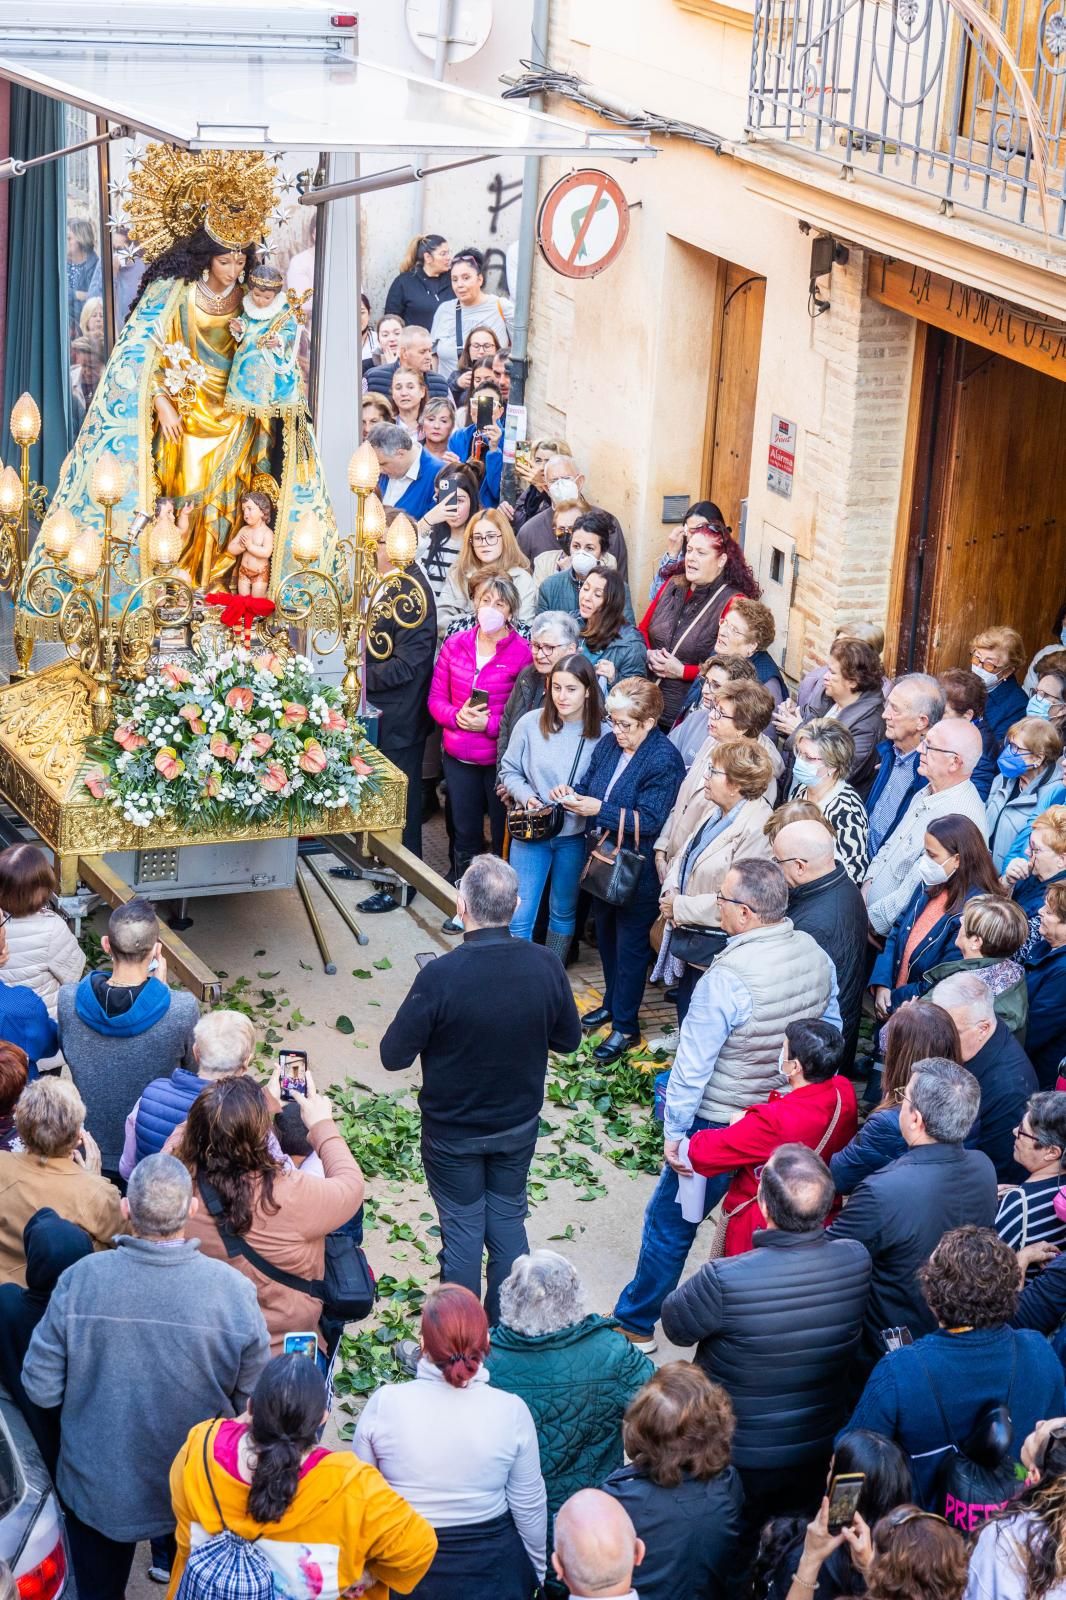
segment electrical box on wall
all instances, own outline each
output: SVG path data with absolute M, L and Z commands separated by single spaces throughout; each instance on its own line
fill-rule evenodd
M 764 521 L 758 559 L 755 565 L 756 575 L 762 590 L 762 600 L 773 613 L 776 628 L 775 639 L 769 650 L 774 659 L 788 670 L 785 659 L 788 643 L 788 629 L 796 572 L 796 543 L 793 537 Z

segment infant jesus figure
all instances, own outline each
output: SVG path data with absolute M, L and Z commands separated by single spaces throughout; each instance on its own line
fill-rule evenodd
M 228 543 L 225 554 L 237 561 L 236 585 L 237 593 L 244 596 L 265 597 L 268 592 L 274 537 L 271 525 L 272 505 L 268 495 L 254 490 L 245 495 L 241 503 L 241 525 Z

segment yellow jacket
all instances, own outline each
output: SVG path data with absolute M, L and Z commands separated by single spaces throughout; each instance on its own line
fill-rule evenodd
M 365 1600 L 387 1600 L 390 1590 L 407 1595 L 426 1574 L 436 1553 L 437 1539 L 433 1528 L 392 1489 L 377 1470 L 349 1452 L 328 1452 L 301 1478 L 293 1501 L 283 1518 L 270 1526 L 256 1544 L 276 1571 L 276 1592 L 293 1600 L 333 1600 L 362 1579 L 370 1581 Z M 168 1600 L 176 1594 L 191 1546 L 221 1531 L 210 1487 L 216 1493 L 228 1529 L 252 1540 L 262 1531 L 247 1513 L 248 1486 L 231 1475 L 214 1457 L 215 1420 L 194 1426 L 171 1468 L 170 1487 L 177 1528 L 177 1557 L 172 1569 Z M 210 1486 L 204 1471 L 204 1440 L 209 1431 Z

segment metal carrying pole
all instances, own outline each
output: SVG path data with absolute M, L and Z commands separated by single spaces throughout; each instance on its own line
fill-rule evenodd
M 328 879 L 323 873 L 313 858 L 306 856 L 302 858 L 304 865 L 318 883 L 360 946 L 369 944 L 369 937 L 360 928 Z
M 306 882 L 300 870 L 300 864 L 297 860 L 296 873 L 296 882 L 323 964 L 326 975 L 335 975 L 338 970 L 332 958 L 318 915 L 313 905 Z

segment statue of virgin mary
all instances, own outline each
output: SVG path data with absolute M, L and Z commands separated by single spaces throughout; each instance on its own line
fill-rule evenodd
M 117 530 L 141 512 L 153 516 L 160 496 L 173 499 L 188 537 L 179 563 L 196 587 L 206 588 L 240 522 L 242 500 L 267 478 L 278 484 L 270 594 L 295 566 L 290 543 L 299 515 L 310 509 L 323 531 L 323 567 L 332 566 L 336 527 L 299 378 L 279 395 L 249 395 L 233 370 L 240 334 L 244 287 L 274 203 L 275 168 L 261 153 L 230 151 L 189 152 L 151 144 L 130 180 L 129 229 L 150 264 L 97 387 L 49 508 L 68 510 L 78 528 L 103 529 L 103 511 L 91 494 L 93 469 L 105 454 L 126 465 L 126 489 L 113 511 Z M 40 567 L 52 559 L 39 540 L 26 567 L 22 595 Z M 15 630 L 42 632 L 35 612 L 23 609 Z M 113 583 L 112 601 L 121 607 L 129 588 Z

